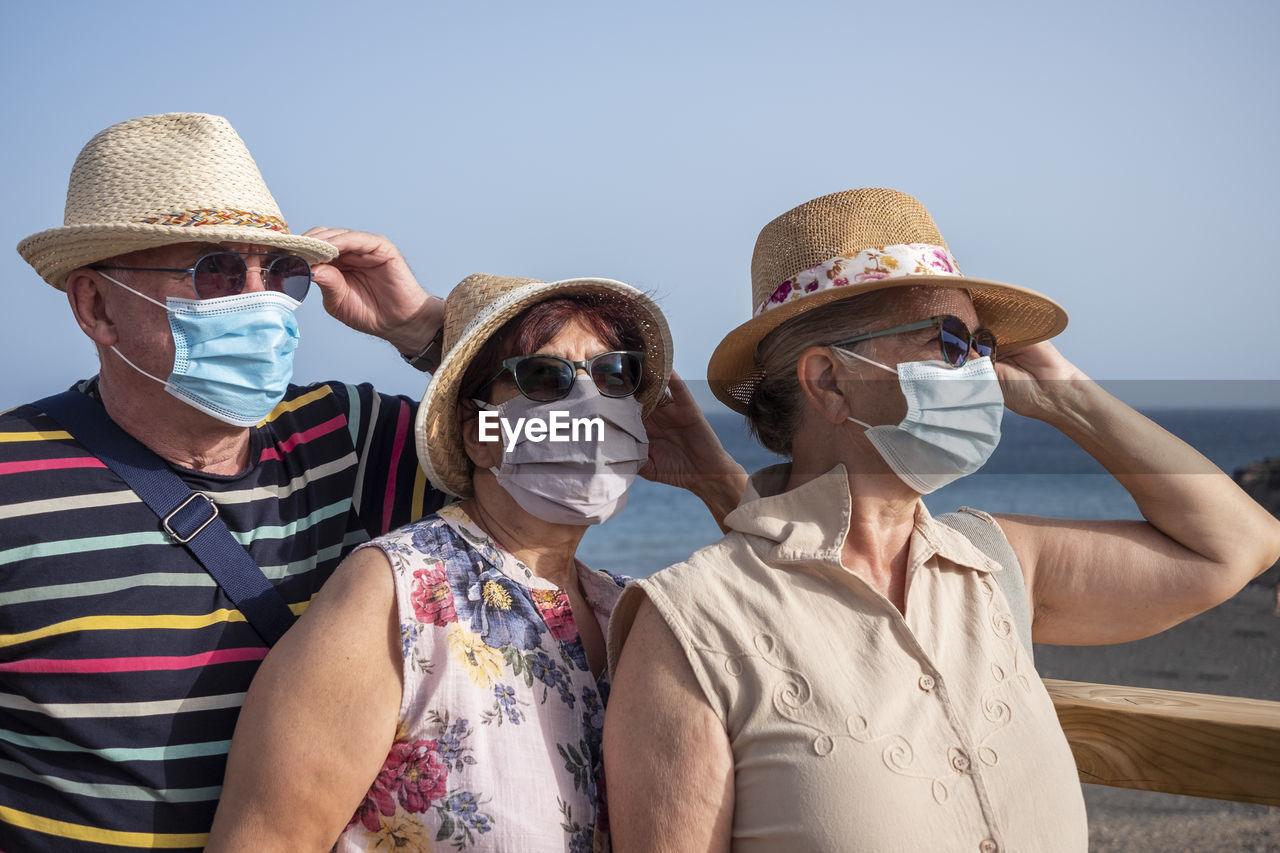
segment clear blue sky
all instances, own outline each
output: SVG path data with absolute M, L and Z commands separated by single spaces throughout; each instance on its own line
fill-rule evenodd
M 28 234 L 61 223 L 67 176 L 78 150 L 97 130 L 127 118 L 171 110 L 225 114 L 244 137 L 295 231 L 322 223 L 381 231 L 398 242 L 424 285 L 440 295 L 474 271 L 552 278 L 603 274 L 655 292 L 672 322 L 678 370 L 699 379 L 719 337 L 749 316 L 749 258 L 758 229 L 777 214 L 816 195 L 857 186 L 890 186 L 924 200 L 966 273 L 1041 289 L 1067 307 L 1072 323 L 1058 345 L 1098 379 L 1280 379 L 1280 282 L 1273 254 L 1280 229 L 1280 4 L 1269 2 L 920 2 L 904 6 L 852 2 L 650 2 L 412 3 L 259 2 L 7 3 L 0 5 L 2 244 L 11 247 Z M 95 371 L 95 356 L 64 302 L 8 247 L 0 256 L 9 307 L 0 341 L 0 409 L 51 392 Z M 384 345 L 349 332 L 322 314 L 318 298 L 306 304 L 296 379 L 370 379 L 386 390 L 419 395 L 423 381 Z

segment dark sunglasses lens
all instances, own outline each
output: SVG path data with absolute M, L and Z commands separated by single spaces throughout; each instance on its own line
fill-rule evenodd
M 207 255 L 199 259 L 194 268 L 194 285 L 198 299 L 210 299 L 234 295 L 243 291 L 245 283 L 247 268 L 245 262 L 238 254 L 226 252 Z
M 309 263 L 302 258 L 294 256 L 280 256 L 270 262 L 265 283 L 270 290 L 282 292 L 296 300 L 303 301 L 309 289 L 311 272 Z
M 980 329 L 975 334 L 974 347 L 981 356 L 993 358 L 995 357 L 997 345 L 995 336 L 990 330 L 984 329 Z
M 591 363 L 591 376 L 600 392 L 605 396 L 617 398 L 627 397 L 637 393 L 642 375 L 642 356 L 633 352 L 609 352 L 596 357 Z
M 513 371 L 519 391 L 530 399 L 540 402 L 550 402 L 561 399 L 568 394 L 573 382 L 574 368 L 564 362 L 544 356 L 529 356 L 517 362 Z
M 963 365 L 968 356 L 969 346 L 969 330 L 958 318 L 947 316 L 942 320 L 939 332 L 944 359 L 953 366 Z

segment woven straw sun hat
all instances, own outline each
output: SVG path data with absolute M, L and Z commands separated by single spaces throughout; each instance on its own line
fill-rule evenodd
M 1034 291 L 1012 285 L 963 276 L 926 208 L 912 196 L 891 189 L 869 188 L 834 193 L 803 203 L 766 224 L 758 237 L 752 260 L 752 318 L 732 331 L 719 343 L 708 364 L 708 381 L 715 396 L 733 410 L 743 414 L 762 375 L 756 349 L 763 338 L 789 318 L 839 299 L 889 288 L 921 285 L 960 288 L 969 293 L 982 325 L 994 332 L 1000 351 L 1006 353 L 1055 336 L 1067 326 L 1067 313 L 1054 301 Z
M 506 323 L 531 306 L 559 297 L 587 297 L 589 301 L 623 301 L 633 310 L 643 343 L 644 358 L 643 379 L 637 398 L 646 417 L 658 403 L 669 380 L 672 366 L 672 340 L 666 319 L 650 297 L 624 283 L 602 278 L 578 278 L 549 282 L 533 279 L 474 274 L 461 281 L 449 294 L 446 301 L 442 360 L 426 389 L 415 421 L 415 438 L 419 461 L 430 482 L 445 492 L 466 498 L 472 494 L 470 470 L 458 425 L 458 391 L 463 377 L 477 353 Z
M 94 136 L 76 158 L 69 180 L 63 226 L 35 233 L 18 243 L 17 250 L 47 283 L 63 291 L 70 271 L 102 260 L 135 251 L 183 242 L 215 243 L 234 242 L 257 244 L 292 252 L 315 264 L 335 258 L 337 251 L 327 242 L 291 233 L 246 146 L 225 118 L 206 114 L 174 113 L 142 117 L 113 125 Z

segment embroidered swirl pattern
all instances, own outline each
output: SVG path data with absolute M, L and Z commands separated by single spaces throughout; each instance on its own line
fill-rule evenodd
M 1012 706 L 1007 699 L 1013 690 L 1029 695 L 1032 691 L 1031 682 L 1023 668 L 1027 661 L 1022 641 L 1015 631 L 1012 615 L 997 596 L 992 582 L 985 578 L 979 582 L 987 610 L 986 623 L 998 641 L 996 650 L 1003 660 L 990 660 L 989 665 L 992 684 L 980 697 L 981 716 L 992 726 L 979 738 L 977 755 L 980 762 L 987 766 L 997 766 L 1000 754 L 987 743 L 991 738 L 1011 723 L 1013 718 Z
M 802 713 L 814 698 L 811 683 L 806 676 L 771 659 L 776 647 L 776 639 L 771 635 L 760 631 L 752 640 L 755 652 L 728 653 L 700 646 L 699 651 L 725 657 L 724 666 L 726 673 L 737 680 L 746 673 L 746 660 L 758 661 L 783 677 L 771 687 L 770 702 L 777 715 L 789 722 L 815 733 L 810 745 L 814 754 L 826 758 L 834 753 L 841 739 L 870 746 L 882 743 L 881 760 L 886 768 L 900 776 L 929 782 L 932 797 L 937 804 L 944 804 L 950 797 L 948 782 L 961 774 L 952 766 L 944 776 L 912 771 L 916 761 L 916 752 L 910 740 L 900 733 L 874 734 L 866 717 L 858 713 L 848 714 L 844 720 L 844 731 L 829 731 L 802 718 Z

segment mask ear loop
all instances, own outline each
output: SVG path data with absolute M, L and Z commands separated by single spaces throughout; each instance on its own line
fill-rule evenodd
M 142 375 L 153 380 L 167 388 L 173 387 L 166 380 L 162 380 L 137 366 L 135 363 L 121 353 L 115 345 L 112 345 L 108 348 L 113 352 L 132 368 Z
M 128 286 L 114 278 L 99 270 L 95 270 L 100 276 L 139 297 L 154 304 L 163 309 L 168 313 L 170 310 L 168 306 Z
M 170 383 L 153 375 L 139 367 L 121 352 L 114 344 L 108 348 L 138 373 L 162 385 L 167 389 L 171 388 Z M 164 304 L 128 286 L 98 269 L 98 274 L 107 280 L 143 299 L 152 303 L 163 309 L 168 313 L 170 309 Z
M 868 358 L 843 347 L 835 346 L 830 347 L 839 351 L 844 354 L 860 360 L 892 373 L 898 376 L 899 371 L 894 368 L 885 365 L 877 361 Z
M 892 373 L 898 376 L 898 371 L 879 362 L 868 358 L 843 347 L 833 346 L 831 348 L 837 350 L 843 354 L 850 356 Z M 872 428 L 872 425 L 850 416 L 846 419 L 867 429 Z

